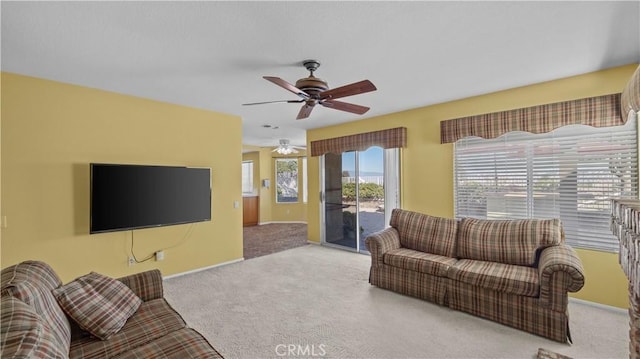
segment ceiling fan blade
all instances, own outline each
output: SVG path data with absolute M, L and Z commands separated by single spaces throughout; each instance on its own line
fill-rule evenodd
M 322 104 L 320 105 L 330 108 L 334 109 L 353 113 L 361 115 L 367 112 L 371 108 L 367 107 L 358 105 L 334 100 L 325 100 L 319 103 Z
M 311 106 L 305 103 L 300 110 L 296 119 L 298 120 L 303 119 L 309 117 L 310 114 L 314 106 Z
M 325 91 L 320 94 L 320 99 L 335 99 L 369 92 L 374 91 L 377 89 L 369 80 L 364 80 L 359 82 L 358 82 L 336 88 Z
M 257 105 L 275 103 L 300 103 L 306 101 L 303 99 L 299 99 L 301 100 L 286 100 L 270 101 L 262 102 L 248 103 L 242 104 L 243 106 L 250 105 Z
M 310 95 L 299 89 L 293 85 L 282 79 L 277 77 L 265 76 L 263 76 L 263 78 L 289 91 L 304 99 L 309 99 Z

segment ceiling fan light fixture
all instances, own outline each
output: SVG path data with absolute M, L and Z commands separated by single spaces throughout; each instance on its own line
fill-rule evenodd
M 288 155 L 293 153 L 297 153 L 299 152 L 290 145 L 290 141 L 286 139 L 282 139 L 280 140 L 279 141 L 279 145 L 274 151 L 282 155 Z
M 278 153 L 282 155 L 289 155 L 287 154 L 297 153 L 298 151 L 291 148 L 288 148 L 278 147 L 276 151 Z

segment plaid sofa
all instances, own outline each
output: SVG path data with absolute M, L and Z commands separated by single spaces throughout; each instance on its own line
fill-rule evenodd
M 427 300 L 561 342 L 571 341 L 569 328 L 568 293 L 580 290 L 584 284 L 584 276 L 581 262 L 574 250 L 564 243 L 564 234 L 560 220 L 482 220 L 467 218 L 460 220 L 441 218 L 394 208 L 390 222 L 390 227 L 366 238 L 366 245 L 371 254 L 370 283 L 376 286 Z
M 118 279 L 141 299 L 141 304 L 120 330 L 105 340 L 101 340 L 82 331 L 76 323 L 66 315 L 51 292 L 62 286 L 61 280 L 47 263 L 36 261 L 25 261 L 2 270 L 0 277 L 2 306 L 1 311 L 1 338 L 0 357 L 5 358 L 223 358 L 201 334 L 188 327 L 182 318 L 164 299 L 161 273 L 157 269 L 132 275 Z

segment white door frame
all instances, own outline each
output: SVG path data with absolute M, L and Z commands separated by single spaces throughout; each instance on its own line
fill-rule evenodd
M 391 149 L 384 149 L 384 161 L 383 166 L 384 174 L 385 206 L 385 229 L 389 226 L 391 214 L 393 208 L 400 208 L 401 204 L 400 171 L 400 148 L 393 148 Z M 325 189 L 325 181 L 326 177 L 325 166 L 325 155 L 321 155 L 319 163 L 320 188 L 319 197 L 320 227 L 320 234 L 321 244 L 328 246 L 356 252 L 361 252 L 360 248 L 360 241 L 357 239 L 356 249 L 332 244 L 326 241 Z M 359 157 L 357 154 L 355 159 L 356 175 L 358 172 L 358 167 Z M 359 216 L 356 217 L 356 228 L 359 228 Z M 358 189 L 358 184 L 356 184 L 356 192 Z M 357 210 L 359 205 L 357 200 Z M 359 231 L 357 231 L 358 236 L 359 238 Z

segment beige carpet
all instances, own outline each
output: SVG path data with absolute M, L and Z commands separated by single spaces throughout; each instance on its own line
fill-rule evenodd
M 170 303 L 182 314 L 189 325 L 202 332 L 226 358 L 320 357 L 331 358 L 519 358 L 536 359 L 539 347 L 574 358 L 628 358 L 628 318 L 625 312 L 600 308 L 577 302 L 570 302 L 571 328 L 574 345 L 559 343 L 427 302 L 370 286 L 367 281 L 370 256 L 313 245 L 307 245 L 293 249 L 184 276 L 165 280 L 165 294 Z

